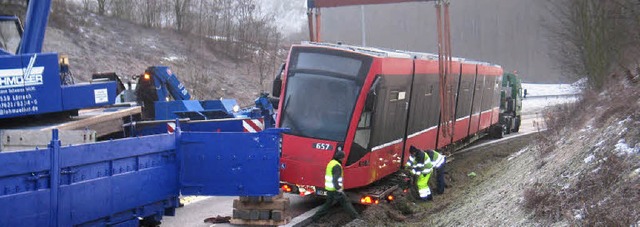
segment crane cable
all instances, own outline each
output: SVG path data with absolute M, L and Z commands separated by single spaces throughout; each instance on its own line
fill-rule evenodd
M 440 100 L 441 114 L 440 127 L 443 134 L 447 137 L 453 137 L 453 126 L 454 122 L 452 121 L 454 112 L 453 108 L 455 98 L 453 92 L 453 76 L 452 72 L 453 66 L 451 50 L 450 19 L 449 21 L 449 1 L 443 0 L 437 0 L 435 6 L 436 7 L 438 43 L 438 58 L 439 66 L 440 88 Z M 443 4 L 444 6 L 444 16 L 443 13 Z
M 445 0 L 444 15 L 444 27 L 446 46 L 446 52 L 448 56 L 448 74 L 447 78 L 448 96 L 448 109 L 449 137 L 453 137 L 453 128 L 455 124 L 455 101 L 454 82 L 453 80 L 455 76 L 453 73 L 452 48 L 450 21 L 449 7 L 450 3 L 448 0 Z

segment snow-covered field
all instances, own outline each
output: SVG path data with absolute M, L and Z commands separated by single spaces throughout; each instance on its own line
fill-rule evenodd
M 523 83 L 522 87 L 527 90 L 527 97 L 523 101 L 523 114 L 538 114 L 546 107 L 564 103 L 573 102 L 577 100 L 580 89 L 574 85 L 570 84 L 539 84 Z
M 527 97 L 539 96 L 560 95 L 565 95 L 576 94 L 580 92 L 579 88 L 572 84 L 542 84 L 522 83 L 522 87 L 527 90 Z

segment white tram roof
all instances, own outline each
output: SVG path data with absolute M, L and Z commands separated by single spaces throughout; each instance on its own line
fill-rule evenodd
M 412 58 L 414 57 L 419 59 L 438 60 L 438 54 L 399 50 L 384 48 L 371 47 L 367 47 L 357 46 L 339 43 L 321 43 L 304 41 L 300 44 L 311 46 L 319 46 L 328 47 L 350 51 L 381 57 L 406 58 Z M 490 66 L 494 66 L 501 67 L 498 65 L 480 61 L 473 60 L 457 57 L 452 57 L 452 61 L 458 61 L 462 63 L 483 65 Z

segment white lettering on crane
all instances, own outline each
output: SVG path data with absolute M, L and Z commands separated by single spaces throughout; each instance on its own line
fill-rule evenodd
M 37 57 L 37 55 L 33 55 L 35 56 L 31 57 L 27 68 L 22 68 L 6 69 L 0 70 L 0 89 L 9 88 L 29 86 L 42 85 L 43 83 L 43 77 L 44 67 L 33 67 L 34 64 Z

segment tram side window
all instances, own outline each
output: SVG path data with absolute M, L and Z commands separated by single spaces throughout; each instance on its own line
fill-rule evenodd
M 368 148 L 370 139 L 371 125 L 371 117 L 372 113 L 370 112 L 363 112 L 360 118 L 360 119 L 354 140 L 354 143 L 365 149 Z
M 350 154 L 347 161 L 347 165 L 350 165 L 356 162 L 363 157 L 368 151 L 370 141 L 371 133 L 372 110 L 364 109 L 361 115 L 357 128 Z

